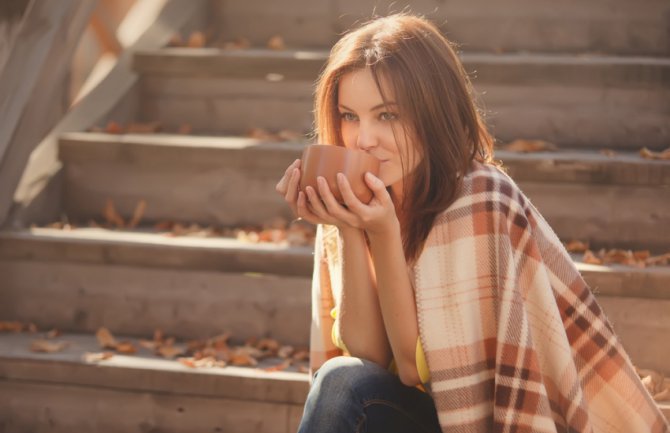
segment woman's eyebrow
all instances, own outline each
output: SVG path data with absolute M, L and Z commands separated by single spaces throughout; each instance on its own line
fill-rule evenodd
M 389 107 L 393 105 L 398 105 L 396 102 L 390 101 L 388 103 L 384 104 L 385 103 L 379 104 L 371 108 L 370 111 L 374 111 L 379 109 L 382 108 Z M 339 107 L 348 111 L 352 111 L 353 112 L 354 110 L 342 104 L 339 104 Z

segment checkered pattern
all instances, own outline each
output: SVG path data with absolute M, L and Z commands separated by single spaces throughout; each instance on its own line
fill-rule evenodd
M 637 376 L 628 357 L 595 299 L 554 232 L 510 178 L 496 167 L 476 163 L 465 178 L 457 200 L 439 216 L 413 269 L 420 335 L 431 376 L 430 391 L 435 401 L 442 430 L 446 433 L 604 432 L 611 433 L 669 432 L 670 428 Z M 330 341 L 329 312 L 340 286 L 337 238 L 320 229 L 317 239 L 313 301 L 311 367 L 314 372 L 327 358 L 340 354 Z

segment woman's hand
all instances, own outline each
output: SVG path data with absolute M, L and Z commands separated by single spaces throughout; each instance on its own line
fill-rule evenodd
M 373 192 L 374 196 L 368 204 L 364 204 L 355 196 L 349 182 L 342 173 L 338 173 L 337 178 L 338 186 L 346 207 L 337 202 L 324 178 L 319 176 L 318 181 L 319 195 L 310 187 L 306 187 L 307 197 L 301 192 L 297 200 L 298 210 L 298 215 L 309 221 L 312 217 L 317 217 L 320 222 L 335 225 L 341 228 L 353 228 L 362 229 L 371 234 L 384 234 L 397 230 L 399 225 L 394 205 L 388 192 L 382 181 L 371 173 L 367 172 L 364 178 L 367 185 Z
M 299 190 L 301 160 L 298 159 L 289 166 L 276 186 L 276 191 L 283 196 L 285 200 L 293 212 L 294 215 L 298 217 L 314 224 L 333 224 L 332 219 L 322 220 L 311 211 L 311 206 L 306 201 L 304 192 Z

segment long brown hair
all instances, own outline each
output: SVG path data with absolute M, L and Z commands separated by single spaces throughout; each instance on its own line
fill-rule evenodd
M 343 146 L 338 108 L 338 85 L 342 76 L 357 69 L 370 68 L 384 103 L 388 101 L 381 85 L 382 80 L 391 85 L 399 110 L 403 131 L 420 153 L 420 161 L 411 174 L 404 169 L 404 198 L 398 212 L 402 233 L 404 254 L 408 262 L 414 261 L 418 256 L 438 214 L 447 208 L 455 199 L 463 177 L 468 171 L 473 160 L 492 164 L 493 141 L 475 104 L 472 86 L 451 42 L 442 35 L 436 26 L 425 18 L 400 12 L 386 17 L 377 18 L 346 34 L 333 46 L 328 61 L 317 82 L 315 100 L 316 137 L 319 142 Z

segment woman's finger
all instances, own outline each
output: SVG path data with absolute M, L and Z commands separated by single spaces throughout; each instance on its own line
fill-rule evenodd
M 337 180 L 340 192 L 348 209 L 352 211 L 357 214 L 359 214 L 365 209 L 366 205 L 360 201 L 354 193 L 348 180 L 343 173 L 337 173 Z
M 305 192 L 299 190 L 296 206 L 297 204 L 297 210 L 296 214 L 301 218 L 313 224 L 317 224 L 325 222 L 316 215 L 311 210 L 307 201 Z
M 301 160 L 297 158 L 294 162 L 289 165 L 284 174 L 276 186 L 276 191 L 282 195 L 285 195 L 287 191 L 287 185 L 290 179 L 292 171 L 296 168 L 299 168 L 301 164 Z
M 300 171 L 298 168 L 294 168 L 291 174 L 288 182 L 287 189 L 285 197 L 286 202 L 290 204 L 294 204 L 297 199 L 299 182 L 300 178 Z
M 306 197 L 308 201 L 308 205 L 310 206 L 313 213 L 318 216 L 321 220 L 332 220 L 332 219 L 324 205 L 322 201 L 314 189 L 309 185 L 306 189 Z M 327 222 L 333 222 L 329 221 Z
M 392 204 L 390 196 L 383 181 L 370 172 L 367 172 L 364 178 L 367 185 L 372 190 L 374 195 L 383 205 L 387 206 Z
M 329 214 L 338 219 L 350 225 L 356 225 L 356 217 L 352 213 L 347 211 L 335 198 L 330 189 L 324 177 L 318 177 L 317 180 L 320 195 L 324 203 Z

